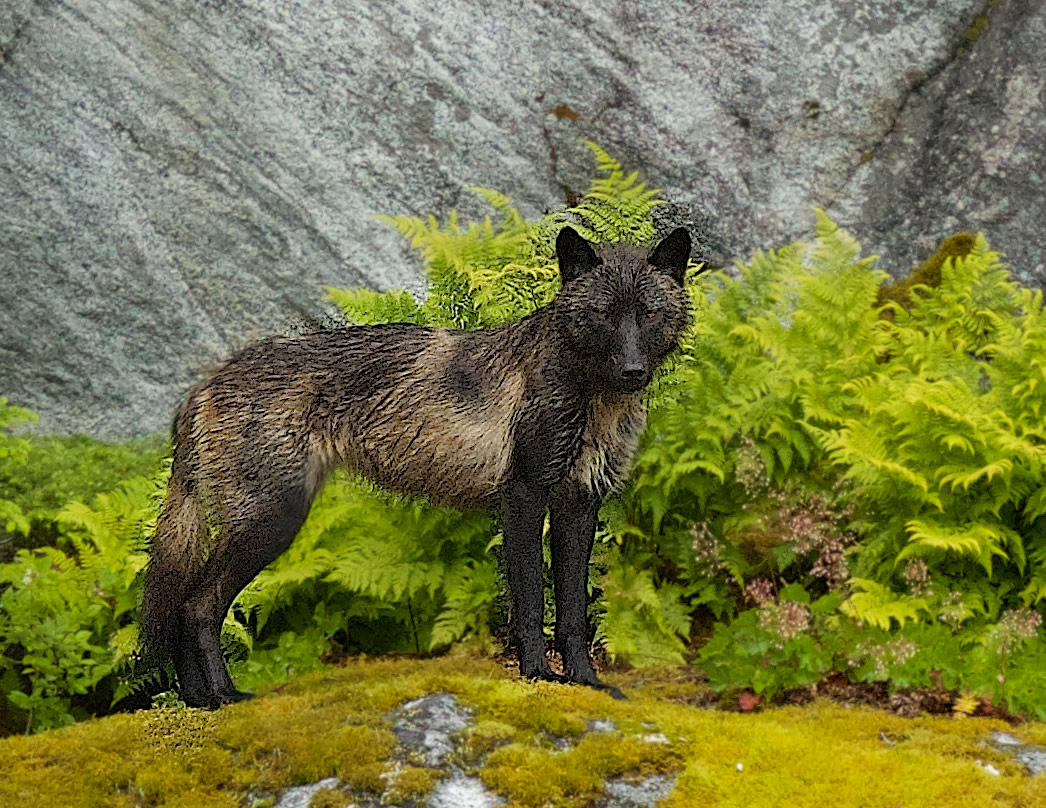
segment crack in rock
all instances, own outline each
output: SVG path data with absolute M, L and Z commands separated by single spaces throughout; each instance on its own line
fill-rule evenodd
M 899 123 L 913 97 L 939 77 L 951 66 L 964 56 L 963 43 L 969 44 L 965 31 L 960 31 L 949 45 L 946 56 L 927 70 L 923 75 L 914 78 L 904 90 L 882 134 L 865 149 L 863 154 L 877 156 L 895 133 Z M 866 164 L 867 160 L 863 158 L 855 163 L 848 177 L 840 186 L 844 191 L 848 189 L 858 171 Z M 986 0 L 979 16 L 989 18 L 994 3 L 990 0 Z

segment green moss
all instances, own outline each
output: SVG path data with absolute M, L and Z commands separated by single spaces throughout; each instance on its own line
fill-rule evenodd
M 354 803 L 351 796 L 344 791 L 336 788 L 324 788 L 317 791 L 313 796 L 309 804 L 309 808 L 347 808 Z
M 998 4 L 999 0 L 989 0 L 986 8 L 984 12 L 976 17 L 965 33 L 965 39 L 971 43 L 977 41 L 984 32 L 988 29 L 990 21 L 989 13 Z
M 600 779 L 595 773 L 575 766 L 564 766 L 552 750 L 539 749 L 517 743 L 495 750 L 480 775 L 487 786 L 510 799 L 514 805 L 529 806 L 586 804 L 600 791 Z
M 568 688 L 545 682 L 532 683 L 514 679 L 490 687 L 470 689 L 463 694 L 464 699 L 479 712 L 480 717 L 501 722 L 516 727 L 527 741 L 533 741 L 541 737 L 575 738 L 586 732 L 588 719 L 605 717 L 606 706 L 614 701 L 606 694 L 589 688 L 574 687 Z M 569 694 L 570 709 L 565 709 L 564 694 Z
M 661 805 L 840 807 L 871 805 L 1046 805 L 1046 779 L 1025 777 L 1019 767 L 983 742 L 993 729 L 1003 729 L 1031 743 L 1046 741 L 1046 725 L 1030 723 L 1014 729 L 997 720 L 932 718 L 904 719 L 883 712 L 822 702 L 749 714 L 725 713 L 687 707 L 702 694 L 690 669 L 647 670 L 607 677 L 627 691 L 630 700 L 622 703 L 592 689 L 525 683 L 489 660 L 457 657 L 428 660 L 366 660 L 292 680 L 276 692 L 213 712 L 167 708 L 105 718 L 31 736 L 0 739 L 0 805 L 125 806 L 177 805 L 186 808 L 248 806 L 252 795 L 273 795 L 288 786 L 336 776 L 354 790 L 382 794 L 387 803 L 420 801 L 442 774 L 422 767 L 403 766 L 386 716 L 400 704 L 429 692 L 451 692 L 476 711 L 475 725 L 461 736 L 460 760 L 475 765 L 482 780 L 515 806 L 583 806 L 598 798 L 608 778 L 678 772 L 676 791 Z M 541 744 L 547 733 L 571 737 L 573 745 L 563 750 Z M 593 719 L 612 720 L 618 731 L 585 733 L 586 724 Z M 338 788 L 320 798 L 335 807 L 347 793 Z M 994 778 L 978 767 L 977 761 L 992 762 L 1003 774 Z
M 984 12 L 976 17 L 965 32 L 964 37 L 967 43 L 971 44 L 977 41 L 984 33 L 988 29 L 990 22 L 990 10 L 996 6 L 999 0 L 989 0 L 986 8 Z M 961 57 L 965 52 L 965 46 L 961 45 L 956 48 L 956 55 Z
M 964 37 L 970 42 L 974 42 L 981 36 L 988 26 L 989 20 L 987 15 L 983 14 L 977 17 L 966 32 Z
M 936 288 L 940 285 L 942 268 L 947 261 L 966 257 L 973 249 L 976 242 L 976 234 L 961 232 L 943 239 L 935 252 L 922 263 L 911 271 L 907 277 L 891 285 L 884 285 L 879 289 L 876 305 L 881 306 L 892 302 L 908 310 L 911 305 L 911 295 L 915 287 L 920 285 Z
M 615 733 L 593 733 L 580 740 L 576 746 L 565 751 L 541 749 L 518 743 L 494 750 L 480 774 L 488 786 L 511 799 L 513 803 L 526 806 L 557 805 L 587 805 L 600 794 L 607 779 L 627 774 L 644 775 L 675 770 L 681 763 L 679 752 L 670 745 L 646 741 L 639 737 Z M 541 777 L 535 777 L 535 772 L 541 772 Z
M 394 769 L 385 776 L 387 784 L 381 799 L 382 803 L 396 805 L 419 800 L 431 792 L 439 780 L 445 778 L 445 773 L 439 770 L 408 765 L 399 767 Z
M 617 686 L 632 695 L 639 695 L 667 702 L 686 705 L 703 704 L 718 697 L 704 681 L 704 677 L 696 670 L 688 667 L 671 668 L 636 669 L 607 677 Z
M 511 742 L 517 738 L 518 732 L 516 728 L 510 724 L 500 721 L 482 721 L 466 730 L 458 740 L 459 744 L 454 762 L 464 768 L 470 768 L 476 765 L 484 758 L 497 748 Z

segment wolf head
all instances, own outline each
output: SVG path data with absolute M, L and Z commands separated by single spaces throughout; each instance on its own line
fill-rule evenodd
M 683 281 L 691 249 L 691 239 L 685 228 L 676 229 L 651 250 L 620 244 L 594 247 L 569 226 L 559 233 L 556 246 L 563 286 L 555 303 L 557 328 L 567 344 L 581 359 L 592 383 L 598 388 L 625 393 L 637 392 L 649 383 L 656 369 L 676 346 L 688 322 L 688 306 Z

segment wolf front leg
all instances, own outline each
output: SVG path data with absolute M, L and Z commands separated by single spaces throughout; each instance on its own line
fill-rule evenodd
M 593 670 L 588 651 L 587 587 L 590 558 L 601 500 L 595 495 L 585 492 L 557 492 L 550 502 L 552 563 L 555 589 L 556 617 L 555 640 L 563 660 L 564 672 L 568 680 L 607 691 L 613 698 L 624 699 L 624 694 L 618 689 L 600 681 Z
M 505 570 L 512 602 L 512 636 L 519 660 L 520 672 L 523 677 L 559 681 L 564 680 L 552 672 L 545 657 L 543 629 L 543 573 L 542 540 L 547 493 L 544 489 L 521 481 L 514 481 L 507 485 L 501 495 L 501 505 Z

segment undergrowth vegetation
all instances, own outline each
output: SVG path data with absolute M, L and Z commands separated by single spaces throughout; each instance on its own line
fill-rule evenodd
M 1041 293 L 1019 287 L 981 236 L 968 236 L 938 262 L 930 283 L 908 283 L 903 294 L 883 295 L 885 277 L 850 237 L 819 212 L 813 241 L 756 255 L 748 265 L 687 281 L 695 317 L 681 350 L 651 389 L 649 424 L 629 487 L 604 505 L 590 579 L 595 642 L 612 658 L 640 665 L 694 660 L 717 690 L 752 692 L 766 698 L 831 677 L 959 692 L 962 710 L 986 704 L 1045 718 L 1046 647 L 1040 625 L 1046 590 L 1046 426 L 1046 322 Z M 495 521 L 383 492 L 363 481 L 335 474 L 291 548 L 244 590 L 226 621 L 224 638 L 239 687 L 252 688 L 321 666 L 347 652 L 432 651 L 460 641 L 491 651 L 505 635 Z M 0 516 L 20 551 L 0 570 L 0 724 L 9 731 L 48 728 L 106 709 L 137 692 L 163 686 L 162 676 L 134 668 L 135 614 L 146 547 L 166 478 L 155 443 L 128 450 L 152 461 L 107 490 L 58 483 L 42 502 L 40 471 L 71 446 L 12 438 L 5 428 L 32 415 L 0 403 Z M 558 287 L 553 241 L 566 222 L 592 241 L 650 242 L 658 195 L 595 146 L 598 178 L 577 206 L 527 222 L 502 194 L 480 189 L 496 214 L 480 223 L 387 218 L 422 254 L 430 288 L 421 305 L 408 292 L 326 291 L 351 324 L 405 321 L 460 328 L 488 327 L 515 320 L 552 299 Z M 35 525 L 50 526 L 52 547 L 25 541 Z

